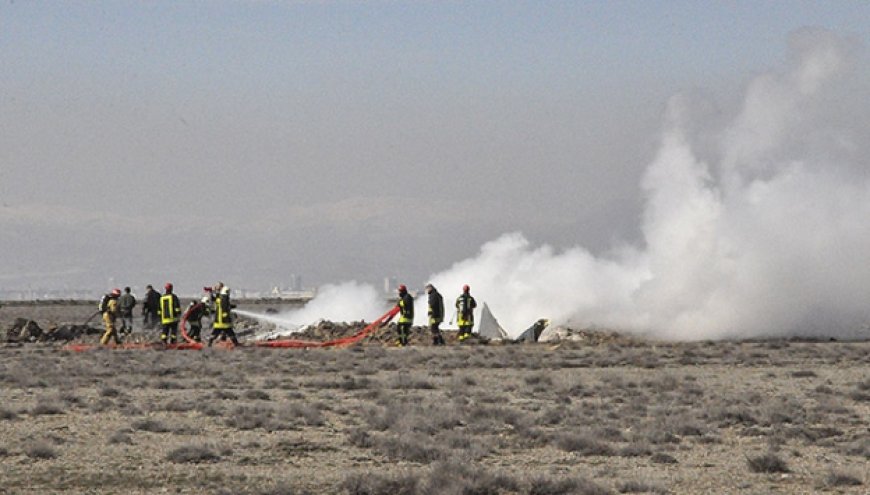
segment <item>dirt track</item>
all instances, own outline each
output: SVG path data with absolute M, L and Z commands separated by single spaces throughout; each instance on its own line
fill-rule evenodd
M 773 341 L 666 344 L 649 343 L 416 347 L 397 349 L 371 345 L 342 349 L 310 350 L 104 351 L 73 353 L 61 351 L 57 345 L 27 344 L 0 348 L 0 493 L 623 493 L 868 493 L 870 449 L 870 343 L 808 343 Z M 31 316 L 44 328 L 49 322 L 74 322 L 91 309 L 36 308 Z M 12 315 L 6 306 L 0 310 L 4 326 Z

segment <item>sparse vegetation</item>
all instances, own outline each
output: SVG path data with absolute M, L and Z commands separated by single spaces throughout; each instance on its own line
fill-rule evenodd
M 786 461 L 782 459 L 779 455 L 773 452 L 769 452 L 765 454 L 757 456 L 752 456 L 747 459 L 748 466 L 752 472 L 761 473 L 785 473 L 789 472 Z
M 178 463 L 191 463 L 212 462 L 220 460 L 220 455 L 211 447 L 203 445 L 183 445 L 172 450 L 166 455 L 166 460 Z
M 29 457 L 33 459 L 48 460 L 56 458 L 58 455 L 57 451 L 48 443 L 44 441 L 37 441 L 24 447 L 23 452 Z
M 6 434 L 0 462 L 9 491 L 127 491 L 133 486 L 158 492 L 168 478 L 179 491 L 219 493 L 329 493 L 510 494 L 700 493 L 714 478 L 724 493 L 763 491 L 772 480 L 783 493 L 812 489 L 856 495 L 867 491 L 862 473 L 870 454 L 864 419 L 870 412 L 867 345 L 838 343 L 705 342 L 646 345 L 577 344 L 564 341 L 557 346 L 494 346 L 386 349 L 371 344 L 354 348 L 298 351 L 108 352 L 66 354 L 47 347 L 1 349 L 0 425 Z M 126 463 L 132 454 L 141 459 L 142 470 L 102 473 L 107 459 Z M 61 488 L 54 473 L 60 468 L 78 473 Z M 743 468 L 748 476 L 732 477 Z M 220 466 L 192 466 L 220 462 Z

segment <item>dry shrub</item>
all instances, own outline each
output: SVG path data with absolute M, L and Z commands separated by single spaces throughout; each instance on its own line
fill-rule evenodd
M 146 419 L 135 421 L 132 425 L 133 428 L 140 431 L 145 431 L 155 433 L 166 433 L 172 431 L 171 428 L 166 425 L 162 422 L 158 420 L 154 419 Z
M 840 452 L 846 455 L 852 456 L 863 457 L 870 460 L 870 439 L 864 437 L 864 438 L 856 440 L 848 444 L 841 446 Z
M 817 375 L 814 371 L 810 370 L 798 370 L 791 373 L 791 376 L 795 378 L 812 378 L 817 377 Z
M 580 478 L 555 478 L 544 475 L 538 475 L 533 477 L 529 480 L 525 489 L 525 493 L 532 495 L 559 495 L 572 494 L 595 495 L 607 495 L 610 491 L 588 480 Z
M 829 490 L 833 488 L 848 486 L 860 486 L 864 484 L 859 478 L 851 474 L 840 472 L 830 471 L 816 487 Z
M 635 481 L 620 482 L 617 486 L 617 491 L 620 493 L 645 493 L 664 494 L 669 493 L 667 489 L 659 485 L 635 480 Z
M 348 443 L 359 448 L 371 448 L 373 444 L 372 436 L 365 429 L 359 428 L 355 428 L 348 431 L 347 434 Z
M 273 409 L 260 406 L 249 407 L 248 405 L 235 408 L 231 415 L 226 421 L 227 426 L 243 430 L 251 430 L 261 428 L 269 431 L 277 429 L 273 417 Z
M 269 394 L 261 390 L 253 389 L 255 390 L 249 390 L 244 393 L 244 398 L 251 400 L 259 400 L 268 401 L 272 399 Z
M 449 456 L 446 450 L 432 443 L 428 437 L 417 433 L 411 433 L 398 436 L 384 436 L 375 438 L 373 442 L 374 449 L 393 460 L 401 460 L 426 464 L 445 459 Z
M 112 398 L 120 396 L 121 392 L 117 389 L 112 387 L 104 387 L 100 389 L 99 394 L 101 397 L 105 397 Z
M 789 471 L 787 464 L 784 459 L 783 459 L 774 452 L 769 452 L 762 455 L 747 458 L 748 467 L 752 472 L 761 473 L 788 473 Z
M 240 399 L 238 395 L 228 390 L 216 390 L 213 394 L 214 398 L 220 400 L 236 400 Z
M 650 457 L 650 461 L 654 463 L 661 464 L 676 464 L 678 463 L 677 459 L 670 455 L 666 453 L 662 452 L 657 452 Z
M 413 390 L 417 389 L 424 390 L 431 390 L 437 388 L 427 378 L 416 375 L 410 375 L 406 373 L 398 373 L 393 376 L 388 385 L 389 388 L 404 390 Z
M 4 408 L 0 408 L 0 420 L 13 420 L 18 419 L 18 414 L 14 411 Z
M 177 463 L 191 463 L 214 462 L 220 460 L 220 456 L 212 447 L 204 445 L 195 445 L 192 444 L 179 447 L 169 452 L 166 457 L 166 460 Z
M 50 445 L 43 441 L 37 441 L 24 448 L 24 453 L 29 457 L 33 459 L 38 459 L 47 460 L 56 458 L 58 455 L 57 451 Z
M 59 402 L 51 401 L 47 401 L 43 402 L 41 401 L 34 406 L 31 411 L 31 415 L 59 415 L 65 413 L 63 406 Z
M 481 467 L 453 461 L 448 463 L 438 463 L 434 465 L 418 493 L 425 495 L 451 495 L 516 493 L 521 491 L 521 483 L 511 475 L 498 471 L 490 471 Z
M 108 444 L 121 444 L 132 445 L 133 443 L 132 437 L 130 435 L 130 430 L 125 429 L 114 432 L 108 439 Z
M 409 472 L 394 474 L 380 475 L 376 473 L 367 473 L 354 473 L 345 477 L 341 484 L 341 489 L 350 495 L 414 495 L 419 493 L 418 488 L 420 481 L 420 475 Z
M 576 453 L 583 456 L 610 456 L 614 455 L 614 450 L 608 444 L 584 434 L 566 433 L 568 434 L 558 435 L 554 440 L 555 445 L 564 451 Z
M 225 411 L 223 406 L 219 403 L 217 403 L 204 399 L 197 402 L 195 409 L 201 414 L 205 416 L 212 417 L 219 417 L 223 415 Z
M 293 425 L 316 426 L 323 426 L 325 422 L 324 416 L 318 408 L 306 403 L 294 402 L 281 411 L 280 419 Z

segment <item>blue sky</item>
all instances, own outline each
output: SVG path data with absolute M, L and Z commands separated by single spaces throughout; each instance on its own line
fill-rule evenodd
M 637 238 L 642 205 L 639 178 L 655 152 L 666 102 L 677 93 L 700 90 L 727 104 L 755 74 L 784 65 L 789 33 L 804 26 L 817 26 L 866 43 L 870 28 L 870 8 L 866 2 L 637 2 L 386 1 L 14 2 L 0 4 L 0 189 L 8 235 L 0 244 L 6 283 L 14 287 L 51 284 L 72 266 L 83 275 L 63 279 L 69 285 L 96 285 L 107 278 L 94 252 L 108 250 L 121 279 L 216 278 L 224 269 L 242 285 L 256 287 L 280 282 L 284 274 L 299 273 L 312 284 L 347 279 L 375 280 L 388 274 L 422 283 L 427 275 L 475 252 L 480 244 L 506 231 L 522 231 L 536 241 L 563 247 L 582 244 L 597 250 Z M 200 254 L 217 243 L 228 248 L 204 262 Z M 166 238 L 172 241 L 171 263 L 165 261 Z

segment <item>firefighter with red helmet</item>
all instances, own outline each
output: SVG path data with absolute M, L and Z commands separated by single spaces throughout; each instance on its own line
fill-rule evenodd
M 161 319 L 162 329 L 160 336 L 160 340 L 164 343 L 173 344 L 177 342 L 178 327 L 181 311 L 179 298 L 173 292 L 173 283 L 166 283 L 164 289 L 164 295 L 160 297 L 159 304 L 158 313 Z
M 462 293 L 457 299 L 455 304 L 457 315 L 457 323 L 459 327 L 458 340 L 461 342 L 471 337 L 471 334 L 474 323 L 474 310 L 476 307 L 476 301 L 470 294 L 470 289 L 469 285 L 464 285 L 462 289 Z
M 414 318 L 414 302 L 413 297 L 409 294 L 405 285 L 398 286 L 398 294 L 399 298 L 397 304 L 399 311 L 399 318 L 397 325 L 398 339 L 396 343 L 398 347 L 407 346 L 411 328 Z
M 115 344 L 120 344 L 120 341 L 115 323 L 119 312 L 118 299 L 121 294 L 120 289 L 116 288 L 108 294 L 104 295 L 100 302 L 99 308 L 102 313 L 102 316 L 106 330 L 100 341 L 102 345 L 107 345 L 110 339 L 114 339 Z

